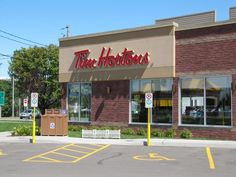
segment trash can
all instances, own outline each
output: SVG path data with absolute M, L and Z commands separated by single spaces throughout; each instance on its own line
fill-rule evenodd
M 61 111 L 57 109 L 51 109 L 49 110 L 45 110 L 45 115 L 42 116 L 41 121 L 41 135 L 44 136 L 66 136 L 68 133 L 68 118 L 66 115 L 62 114 L 61 115 Z

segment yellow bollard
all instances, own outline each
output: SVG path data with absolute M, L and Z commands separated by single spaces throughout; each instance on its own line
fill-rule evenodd
M 35 137 L 36 128 L 36 124 L 35 120 L 36 122 L 35 117 L 35 108 L 34 106 L 33 119 L 33 124 L 32 137 L 32 142 L 34 145 L 35 141 Z
M 150 133 L 151 135 L 150 130 L 150 108 L 148 108 L 148 117 L 147 130 L 147 146 L 150 146 Z

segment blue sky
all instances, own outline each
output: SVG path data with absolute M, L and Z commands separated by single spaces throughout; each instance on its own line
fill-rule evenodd
M 62 33 L 66 32 L 60 29 L 68 25 L 71 27 L 71 35 L 77 35 L 129 28 L 154 24 L 155 19 L 160 19 L 191 14 L 194 13 L 216 10 L 216 17 L 217 21 L 227 20 L 229 17 L 229 7 L 236 7 L 236 0 L 0 0 L 0 29 L 27 39 L 44 44 L 58 44 L 58 38 L 62 37 Z M 17 43 L 0 37 L 0 53 L 12 55 L 14 50 L 29 46 Z M 4 59 L 4 57 L 0 56 L 0 78 L 4 77 L 8 77 L 8 65 L 9 59 Z M 5 34 L 0 32 L 0 35 L 10 37 Z

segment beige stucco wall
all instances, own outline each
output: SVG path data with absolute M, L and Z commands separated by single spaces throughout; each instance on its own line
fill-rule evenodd
M 167 77 L 174 77 L 175 71 L 175 36 L 174 32 L 175 28 L 174 23 L 169 26 L 160 27 L 154 26 L 131 30 L 127 30 L 91 35 L 82 36 L 60 39 L 59 60 L 59 78 L 60 82 L 92 81 L 101 80 L 112 80 L 137 79 Z M 112 48 L 111 54 L 115 55 L 124 51 L 124 48 L 128 48 L 129 50 L 133 50 L 135 54 L 142 54 L 149 53 L 149 65 L 144 65 L 118 66 L 110 68 L 81 69 L 75 69 L 75 57 L 74 53 L 77 51 L 89 49 L 90 51 L 89 58 L 93 58 L 98 59 L 101 53 L 103 47 L 108 48 Z

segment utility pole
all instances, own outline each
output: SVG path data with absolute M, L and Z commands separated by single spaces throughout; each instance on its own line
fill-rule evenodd
M 70 28 L 68 24 L 66 27 L 60 29 L 62 30 L 66 30 L 66 35 L 63 33 L 62 32 L 63 37 L 67 37 L 68 38 L 70 34 Z
M 70 28 L 68 24 L 65 28 L 66 28 L 66 35 L 67 33 L 66 37 L 69 37 L 70 32 Z
M 14 73 L 12 76 L 12 117 L 15 117 L 14 110 L 15 101 L 14 100 Z

